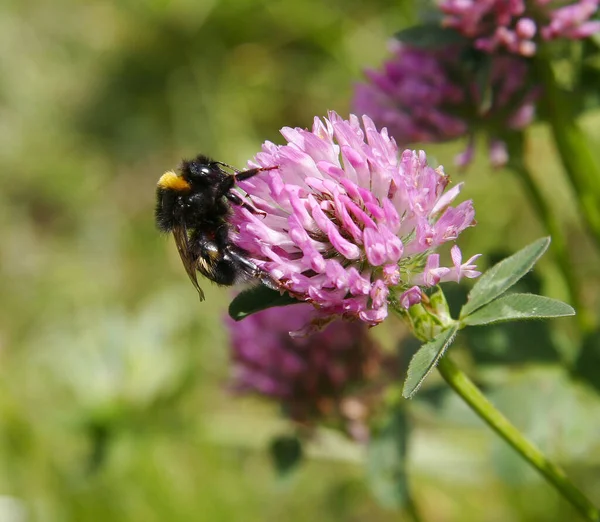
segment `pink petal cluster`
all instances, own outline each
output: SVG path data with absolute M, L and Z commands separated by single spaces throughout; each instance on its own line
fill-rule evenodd
M 501 49 L 524 56 L 533 56 L 536 51 L 536 38 L 551 40 L 562 38 L 571 39 L 581 39 L 600 31 L 600 21 L 590 19 L 598 12 L 599 0 L 581 0 L 575 1 L 549 0 L 441 0 L 439 5 L 445 15 L 444 24 L 456 29 L 464 35 L 475 40 L 475 47 L 486 52 L 494 52 Z
M 245 393 L 255 393 L 278 400 L 289 417 L 298 422 L 307 422 L 322 417 L 330 418 L 344 416 L 348 420 L 358 421 L 362 419 L 348 419 L 345 403 L 349 398 L 351 391 L 355 394 L 360 386 L 373 379 L 379 372 L 380 352 L 368 335 L 368 328 L 364 323 L 339 320 L 331 323 L 321 331 L 303 337 L 291 336 L 289 331 L 295 331 L 311 320 L 315 311 L 311 305 L 298 304 L 287 307 L 272 308 L 252 315 L 239 322 L 227 318 L 231 341 L 231 356 L 233 363 L 231 383 L 235 390 Z
M 490 136 L 489 155 L 492 166 L 503 166 L 509 158 L 504 142 L 496 137 L 509 129 L 522 129 L 533 121 L 538 89 L 531 87 L 528 78 L 529 67 L 523 58 L 512 56 L 493 56 L 489 76 L 489 90 L 491 103 L 484 107 L 480 85 L 473 70 L 465 66 L 465 55 L 469 49 L 461 45 L 439 48 L 417 48 L 394 42 L 392 46 L 393 57 L 385 62 L 380 70 L 369 70 L 365 73 L 370 82 L 356 85 L 353 105 L 356 112 L 367 114 L 380 126 L 385 126 L 399 144 L 408 145 L 417 142 L 434 142 L 449 141 L 462 136 L 469 136 L 469 144 L 466 150 L 456 158 L 456 163 L 464 168 L 473 158 L 473 142 L 472 129 L 484 130 Z
M 373 325 L 383 321 L 387 315 L 389 300 L 408 306 L 421 300 L 417 285 L 430 286 L 443 281 L 458 280 L 462 274 L 473 278 L 477 272 L 454 265 L 442 274 L 422 278 L 429 259 L 440 245 L 456 240 L 464 229 L 474 224 L 474 209 L 470 200 L 453 207 L 449 206 L 461 190 L 461 183 L 446 192 L 449 181 L 441 166 L 435 169 L 427 165 L 425 153 L 406 150 L 400 154 L 394 140 L 389 137 L 386 130 L 378 131 L 370 118 L 351 115 L 348 122 L 332 111 L 326 119 L 315 118 L 312 130 L 283 128 L 281 132 L 288 144 L 282 146 L 267 142 L 250 166 L 278 167 L 239 184 L 263 215 L 236 206 L 232 218 L 234 241 L 291 294 L 316 306 L 325 314 L 356 318 Z

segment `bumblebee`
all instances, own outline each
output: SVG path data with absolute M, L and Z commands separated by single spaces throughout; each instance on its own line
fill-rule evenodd
M 211 159 L 202 154 L 191 160 L 184 160 L 179 167 L 179 172 L 166 171 L 157 182 L 155 218 L 157 227 L 160 231 L 173 234 L 181 260 L 189 277 L 200 296 L 200 300 L 204 300 L 204 294 L 197 280 L 197 271 L 219 285 L 230 286 L 249 279 L 256 279 L 272 288 L 278 288 L 270 276 L 250 260 L 247 252 L 233 243 L 230 237 L 231 230 L 228 220 L 231 213 L 231 204 L 239 205 L 256 214 L 262 213 L 245 201 L 239 193 L 233 190 L 237 182 L 248 179 L 260 173 L 278 167 L 258 168 L 240 171 L 228 165 Z

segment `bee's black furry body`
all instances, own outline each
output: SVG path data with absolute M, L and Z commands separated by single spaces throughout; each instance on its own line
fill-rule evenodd
M 195 160 L 181 162 L 179 173 L 167 172 L 160 178 L 157 188 L 157 200 L 155 216 L 157 226 L 161 231 L 173 233 L 183 263 L 192 282 L 203 300 L 203 293 L 196 280 L 196 271 L 220 285 L 232 285 L 249 278 L 259 278 L 263 283 L 273 286 L 272 280 L 247 258 L 247 252 L 233 244 L 230 238 L 230 226 L 228 220 L 231 212 L 230 203 L 239 204 L 254 212 L 258 212 L 245 202 L 238 193 L 232 190 L 238 180 L 247 179 L 265 169 L 253 169 L 231 175 L 223 169 L 224 165 L 200 154 Z

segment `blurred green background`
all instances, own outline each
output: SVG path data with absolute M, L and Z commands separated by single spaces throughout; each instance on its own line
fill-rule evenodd
M 281 142 L 277 131 L 282 125 L 310 127 L 313 117 L 332 109 L 347 116 L 353 83 L 360 80 L 363 67 L 376 67 L 386 54 L 387 37 L 416 20 L 411 2 L 359 1 L 154 0 L 148 1 L 5 0 L 0 7 L 0 278 L 0 522 L 50 521 L 257 520 L 321 521 L 401 520 L 403 515 L 377 506 L 364 482 L 363 449 L 327 431 L 318 437 L 303 468 L 283 481 L 273 472 L 266 449 L 271 435 L 290 431 L 273 406 L 227 394 L 227 337 L 221 325 L 230 293 L 205 284 L 208 300 L 201 305 L 184 272 L 171 239 L 158 235 L 152 222 L 156 179 L 184 157 L 202 152 L 242 167 L 266 139 Z M 571 520 L 576 514 L 454 399 L 445 397 L 443 407 L 426 400 L 410 403 L 414 427 L 408 464 L 412 489 L 425 521 Z M 600 401 L 589 384 L 573 381 L 562 365 L 549 365 L 547 359 L 575 362 L 575 322 L 567 319 L 540 331 L 478 333 L 495 347 L 543 355 L 522 361 L 513 372 L 497 366 L 482 371 L 499 406 L 544 449 L 564 464 L 582 488 L 600 502 Z M 464 198 L 474 198 L 479 225 L 460 237 L 465 254 L 515 251 L 545 233 L 509 172 L 490 172 L 483 156 L 465 175 L 455 172 L 451 159 L 463 144 L 425 147 L 432 162 L 443 163 L 455 181 L 465 176 Z M 530 145 L 540 183 L 562 217 L 588 306 L 598 309 L 599 262 L 577 219 L 576 209 L 543 128 L 538 128 Z M 548 253 L 535 276 L 544 294 L 561 299 L 566 293 Z M 398 324 L 386 324 L 372 331 L 387 346 L 395 344 Z M 468 363 L 479 360 L 469 345 L 477 335 L 456 349 Z M 600 139 L 598 116 L 583 123 L 596 141 Z

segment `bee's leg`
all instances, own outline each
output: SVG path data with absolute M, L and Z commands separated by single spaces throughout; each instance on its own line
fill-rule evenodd
M 245 180 L 250 178 L 262 172 L 277 169 L 279 166 L 274 166 L 270 167 L 266 167 L 249 169 L 244 171 L 238 171 L 234 176 L 237 182 Z
M 274 290 L 278 290 L 279 286 L 271 276 L 248 259 L 234 248 L 228 246 L 225 250 L 225 254 L 224 259 L 228 258 L 238 265 L 243 271 L 251 277 L 259 280 L 266 286 Z
M 230 169 L 235 173 L 234 178 L 238 181 L 242 181 L 251 177 L 261 172 L 271 170 L 278 168 L 278 166 L 268 167 L 262 167 L 250 169 L 242 171 L 230 165 L 223 162 L 218 161 L 214 162 Z
M 265 212 L 257 209 L 248 203 L 238 194 L 234 192 L 231 191 L 225 194 L 225 196 L 228 200 L 237 205 L 238 205 L 254 214 L 266 216 Z

